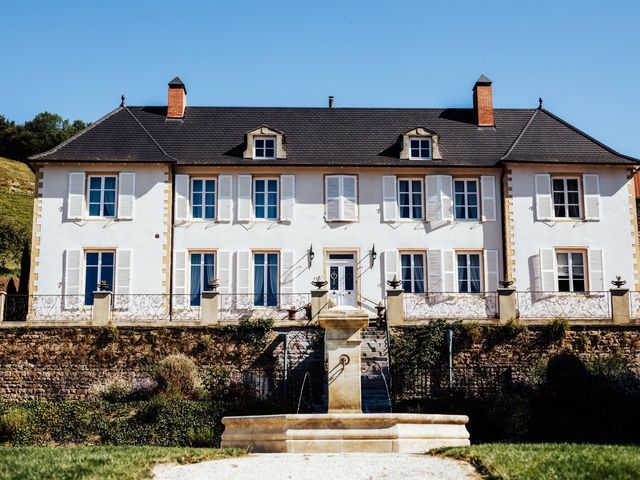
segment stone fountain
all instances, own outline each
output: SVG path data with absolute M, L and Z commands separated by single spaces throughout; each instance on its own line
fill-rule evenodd
M 361 355 L 362 329 L 368 325 L 368 314 L 363 310 L 351 307 L 326 309 L 319 313 L 319 324 L 325 331 L 325 357 L 328 362 L 328 414 L 289 414 L 254 416 L 223 417 L 222 421 L 225 427 L 221 447 L 226 448 L 241 448 L 257 453 L 335 453 L 358 452 L 381 453 L 422 453 L 434 448 L 448 446 L 466 446 L 470 444 L 467 428 L 468 416 L 461 415 L 383 413 L 379 414 L 363 414 L 361 406 Z

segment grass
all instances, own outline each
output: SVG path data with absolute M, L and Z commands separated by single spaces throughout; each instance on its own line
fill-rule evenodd
M 434 452 L 440 455 L 468 461 L 474 465 L 480 473 L 492 480 L 628 480 L 640 478 L 640 446 L 628 446 L 577 444 L 483 444 L 469 447 L 439 449 Z
M 153 468 L 158 463 L 175 463 L 184 464 L 243 455 L 243 451 L 237 450 L 150 447 L 61 447 L 57 448 L 37 447 L 0 447 L 0 480 L 34 480 L 38 479 L 61 480 L 88 480 L 93 479 L 120 480 L 149 479 Z

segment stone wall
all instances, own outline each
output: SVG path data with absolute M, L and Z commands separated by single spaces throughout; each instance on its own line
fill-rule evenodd
M 93 386 L 118 378 L 137 381 L 149 378 L 151 368 L 160 360 L 170 354 L 182 353 L 190 357 L 201 368 L 224 363 L 238 371 L 256 369 L 283 371 L 285 363 L 285 343 L 288 347 L 286 363 L 289 371 L 306 368 L 309 363 L 322 358 L 321 337 L 318 329 L 273 329 L 264 342 L 256 341 L 246 331 L 220 328 L 194 327 L 174 328 L 114 327 L 68 327 L 56 328 L 21 327 L 0 329 L 0 401 L 43 400 L 65 400 L 88 399 Z

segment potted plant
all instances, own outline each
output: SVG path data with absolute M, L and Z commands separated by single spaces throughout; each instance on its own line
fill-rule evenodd
M 380 318 L 384 316 L 384 313 L 386 308 L 382 301 L 380 301 L 376 307 L 377 315 Z
M 320 289 L 325 286 L 326 286 L 328 282 L 324 280 L 324 278 L 320 275 L 313 278 L 312 285 Z
M 98 286 L 97 286 L 99 291 L 109 291 L 110 286 L 109 285 L 106 280 L 103 280 L 99 282 Z
M 218 278 L 213 278 L 209 281 L 208 288 L 209 286 L 209 291 L 211 291 L 215 292 L 219 286 L 219 282 Z
M 287 310 L 288 314 L 288 320 L 296 320 L 296 315 L 298 311 L 298 310 L 295 306 L 291 305 Z
M 393 289 L 397 289 L 400 286 L 401 282 L 397 277 L 395 274 L 394 277 L 386 282 L 388 286 L 389 286 Z

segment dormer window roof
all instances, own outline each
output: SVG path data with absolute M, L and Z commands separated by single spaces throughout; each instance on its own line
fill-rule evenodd
M 246 147 L 242 158 L 259 160 L 278 159 L 282 159 L 286 158 L 286 153 L 284 149 L 284 133 L 265 125 L 246 133 Z
M 422 127 L 417 127 L 402 134 L 402 149 L 400 155 L 400 159 L 421 160 L 437 160 L 442 159 L 439 149 L 438 136 L 436 133 Z

